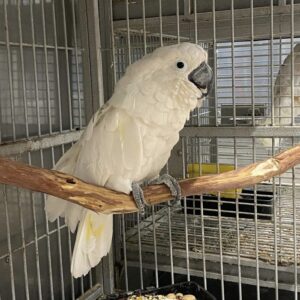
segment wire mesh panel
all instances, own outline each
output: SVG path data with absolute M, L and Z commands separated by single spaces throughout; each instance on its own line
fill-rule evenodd
M 183 178 L 223 172 L 263 160 L 299 142 L 299 60 L 300 8 L 297 1 L 129 1 L 112 1 L 115 65 L 116 79 L 123 75 L 126 66 L 158 46 L 188 41 L 199 43 L 208 51 L 210 64 L 214 71 L 214 89 L 205 100 L 202 107 L 193 111 L 182 132 L 180 143 L 175 146 L 165 172 L 169 172 L 177 178 Z M 297 167 L 273 179 L 254 186 L 222 193 L 211 193 L 189 197 L 172 206 L 162 205 L 149 209 L 144 219 L 137 215 L 121 216 L 121 233 L 123 249 L 120 254 L 122 276 L 120 286 L 127 289 L 142 288 L 148 285 L 162 285 L 193 278 L 211 291 L 220 299 L 297 299 L 299 283 L 299 246 L 298 231 L 299 201 L 298 197 L 299 179 L 299 168 Z
M 20 0 L 0 0 L 0 151 L 2 155 L 7 155 L 14 159 L 21 160 L 27 163 L 51 169 L 61 156 L 80 135 L 80 131 L 86 124 L 86 106 L 91 105 L 87 96 L 90 87 L 84 84 L 84 75 L 89 79 L 89 74 L 84 72 L 84 61 L 88 60 L 88 48 L 82 33 L 86 31 L 86 15 L 84 1 Z M 0 211 L 0 299 L 74 299 L 83 293 L 99 280 L 99 273 L 90 273 L 84 278 L 74 280 L 70 273 L 70 261 L 75 239 L 61 219 L 51 224 L 46 221 L 44 209 L 44 195 L 1 184 Z M 27 142 L 28 137 L 32 140 Z
M 76 20 L 74 4 L 60 2 L 55 5 L 53 1 L 8 1 L 2 2 L 0 29 L 1 35 L 0 39 L 1 99 L 1 118 L 2 140 L 4 141 L 72 129 L 81 126 L 85 119 L 84 114 L 82 79 L 82 67 L 80 42 Z

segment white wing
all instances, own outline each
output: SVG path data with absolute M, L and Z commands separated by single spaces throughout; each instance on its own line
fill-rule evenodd
M 120 111 L 112 106 L 107 106 L 104 111 L 96 113 L 78 142 L 60 159 L 55 168 L 67 173 L 72 174 L 81 179 L 91 183 L 104 186 L 108 186 L 116 190 L 128 193 L 131 191 L 131 187 L 132 179 L 137 173 L 141 167 L 142 153 L 142 145 L 140 129 L 133 118 L 129 117 L 125 111 Z M 65 222 L 69 226 L 70 230 L 74 232 L 79 221 L 80 224 L 77 235 L 72 259 L 71 270 L 74 277 L 78 277 L 85 274 L 94 266 L 98 264 L 102 257 L 108 253 L 111 244 L 113 223 L 112 222 L 112 215 L 96 214 L 79 206 L 65 201 L 49 195 L 46 202 L 46 210 L 48 218 L 51 222 L 60 216 L 65 217 Z

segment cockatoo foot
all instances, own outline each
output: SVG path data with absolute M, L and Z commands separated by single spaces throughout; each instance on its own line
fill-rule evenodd
M 170 190 L 172 196 L 174 196 L 175 203 L 181 199 L 181 189 L 179 184 L 175 178 L 168 174 L 163 174 L 157 178 L 148 182 L 148 184 L 165 184 Z
M 133 182 L 132 185 L 132 194 L 135 202 L 138 208 L 141 215 L 144 216 L 145 212 L 145 205 L 147 205 L 147 203 L 145 201 L 143 191 L 139 184 L 135 182 Z
M 164 184 L 170 189 L 171 195 L 175 198 L 174 200 L 174 204 L 181 200 L 181 189 L 179 184 L 176 179 L 168 174 L 163 174 L 157 178 L 150 180 L 145 181 L 143 185 L 145 186 L 153 184 Z M 133 197 L 141 215 L 144 216 L 145 212 L 145 206 L 148 205 L 144 198 L 144 194 L 142 189 L 140 185 L 138 183 L 134 182 L 132 184 L 132 193 Z

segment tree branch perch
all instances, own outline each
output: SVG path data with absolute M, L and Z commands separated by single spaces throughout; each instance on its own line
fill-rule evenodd
M 110 190 L 106 188 L 89 184 L 73 176 L 57 171 L 44 169 L 28 165 L 2 157 L 0 157 L 0 183 L 9 184 L 39 192 L 43 192 L 69 201 L 83 206 L 96 212 L 109 213 L 128 213 L 138 211 L 132 196 Z M 300 144 L 262 162 L 254 163 L 240 169 L 220 174 L 199 177 L 180 181 L 182 196 L 186 196 L 197 195 L 210 192 L 222 192 L 226 190 L 248 187 L 281 174 L 300 163 Z M 147 202 L 152 205 L 164 202 L 168 200 L 172 199 L 169 189 L 164 185 L 151 185 L 144 188 L 144 195 Z

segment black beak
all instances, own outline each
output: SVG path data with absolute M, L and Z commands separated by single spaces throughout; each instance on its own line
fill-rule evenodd
M 195 69 L 188 75 L 188 79 L 195 85 L 197 86 L 197 88 L 201 90 L 203 96 L 207 96 L 213 85 L 213 73 L 209 65 L 205 62 L 203 62 Z

